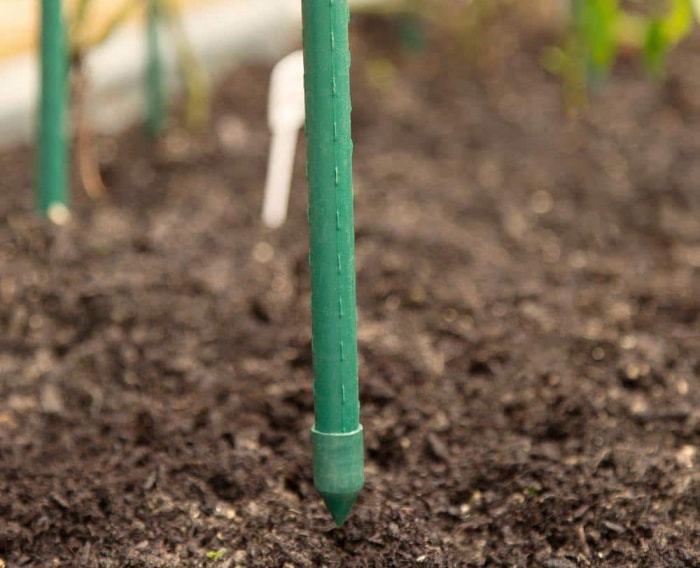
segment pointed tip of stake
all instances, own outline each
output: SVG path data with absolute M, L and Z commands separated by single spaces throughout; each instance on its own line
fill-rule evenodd
M 356 430 L 348 433 L 332 434 L 320 432 L 313 428 L 312 432 L 314 465 L 314 483 L 338 527 L 342 526 L 347 518 L 364 483 L 363 458 L 363 431 L 361 425 Z
M 337 527 L 342 527 L 348 517 L 359 493 L 337 494 L 330 494 L 326 493 L 321 495 L 325 504 L 331 515 Z

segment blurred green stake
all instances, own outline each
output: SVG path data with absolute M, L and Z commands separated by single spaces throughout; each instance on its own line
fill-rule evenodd
M 39 135 L 37 189 L 37 206 L 40 214 L 59 224 L 67 222 L 70 217 L 68 205 L 67 178 L 68 147 L 67 134 L 68 69 L 67 47 L 62 16 L 62 0 L 41 0 L 41 32 L 40 43 L 41 69 Z
M 148 0 L 146 20 L 147 36 L 147 59 L 146 82 L 147 110 L 146 129 L 151 136 L 158 136 L 163 129 L 164 117 L 164 98 L 162 78 L 162 61 L 159 40 L 160 12 L 159 8 L 160 0 Z
M 308 144 L 308 166 L 312 324 L 314 373 L 315 422 L 312 432 L 314 481 L 337 526 L 344 523 L 364 483 L 364 467 L 363 434 L 359 419 L 356 297 L 355 287 L 351 117 L 350 81 L 349 77 L 350 57 L 348 34 L 349 14 L 347 0 L 302 0 L 305 77 L 306 133 Z
M 425 26 L 425 21 L 420 15 L 414 14 L 404 14 L 398 18 L 398 28 L 400 41 L 403 49 L 407 52 L 421 54 L 427 50 L 428 42 Z

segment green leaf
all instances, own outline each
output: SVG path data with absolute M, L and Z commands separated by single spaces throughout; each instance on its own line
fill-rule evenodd
M 205 554 L 207 558 L 216 562 L 221 561 L 228 549 L 222 548 L 216 551 L 209 551 Z
M 671 8 L 665 16 L 651 19 L 647 31 L 643 52 L 646 65 L 650 72 L 655 76 L 659 77 L 663 75 L 668 54 L 676 45 L 690 33 L 695 16 L 694 11 L 700 3 L 700 0 L 671 0 Z
M 667 40 L 672 45 L 676 44 L 689 34 L 691 30 L 694 18 L 692 0 L 673 0 L 671 10 L 662 23 L 664 34 Z
M 587 14 L 587 32 L 589 40 L 590 58 L 593 63 L 606 69 L 610 68 L 614 60 L 616 49 L 616 43 L 613 32 L 619 9 L 617 0 L 589 0 Z
M 604 78 L 608 73 L 614 62 L 618 46 L 615 31 L 620 12 L 619 0 L 574 0 L 572 7 L 575 35 L 585 62 L 585 66 L 590 80 L 598 80 Z
M 665 65 L 666 54 L 669 48 L 665 40 L 661 23 L 658 21 L 651 21 L 648 27 L 647 35 L 643 51 L 644 58 L 647 68 L 651 74 L 657 77 L 662 76 Z

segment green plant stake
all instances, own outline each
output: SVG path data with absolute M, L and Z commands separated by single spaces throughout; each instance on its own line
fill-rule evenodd
M 66 43 L 62 17 L 62 0 L 41 0 L 41 36 L 40 41 L 41 71 L 38 164 L 37 205 L 40 214 L 59 224 L 66 222 L 69 218 L 67 186 L 67 173 L 68 151 L 67 133 L 68 67 Z
M 422 54 L 427 50 L 428 42 L 425 26 L 425 21 L 420 15 L 413 13 L 400 15 L 397 22 L 400 41 L 403 49 L 408 52 Z
M 347 0 L 302 0 L 308 157 L 310 247 L 315 414 L 315 424 L 312 430 L 314 480 L 317 487 L 337 526 L 344 523 L 364 483 L 363 462 L 363 434 L 359 419 L 358 379 L 352 172 L 351 106 L 349 73 L 350 59 L 348 34 L 349 14 Z
M 159 44 L 159 23 L 160 19 L 159 0 L 148 0 L 146 17 L 147 37 L 147 68 L 146 75 L 147 111 L 146 130 L 152 136 L 158 136 L 162 131 L 164 120 L 164 114 L 162 74 L 162 62 Z

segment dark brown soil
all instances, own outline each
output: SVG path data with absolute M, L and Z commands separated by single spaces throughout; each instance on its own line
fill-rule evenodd
M 197 140 L 173 131 L 157 150 L 137 131 L 99 144 L 111 198 L 95 204 L 76 192 L 76 220 L 67 228 L 47 227 L 32 216 L 29 150 L 3 154 L 0 163 L 0 566 L 141 567 L 465 566 L 470 567 L 698 567 L 700 558 L 700 91 L 687 70 L 700 68 L 700 45 L 687 45 L 675 54 L 667 83 L 654 84 L 629 62 L 577 119 L 566 118 L 557 82 L 538 63 L 545 40 L 511 38 L 476 71 L 441 47 L 420 57 L 397 56 L 385 27 L 374 25 L 354 29 L 357 255 L 362 414 L 367 438 L 367 485 L 346 527 L 335 530 L 311 484 L 309 433 L 313 415 L 303 154 L 299 158 L 289 223 L 277 232 L 266 231 L 258 221 L 268 139 L 264 116 L 268 67 L 241 68 L 218 91 L 213 131 Z

